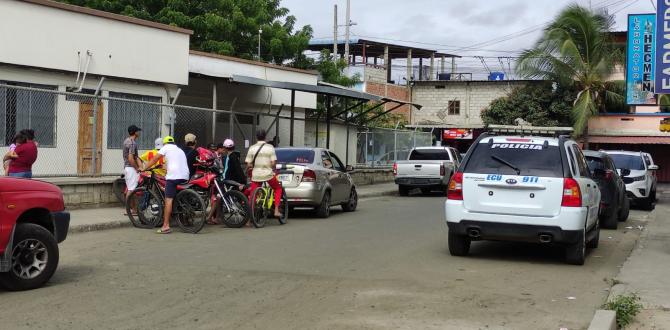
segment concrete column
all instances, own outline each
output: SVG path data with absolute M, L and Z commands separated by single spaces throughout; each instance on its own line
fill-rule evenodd
M 435 54 L 433 53 L 431 53 L 430 62 L 429 72 L 429 76 L 427 80 L 436 80 L 436 78 L 434 75 L 434 66 Z
M 390 58 L 389 53 L 389 47 L 385 45 L 384 50 L 384 65 L 386 69 L 386 81 L 388 84 L 391 80 L 392 62 Z
M 418 80 L 420 81 L 423 80 L 423 59 L 421 56 L 419 59 L 419 70 L 418 74 L 419 74 Z
M 445 70 L 446 59 L 444 55 L 442 55 L 441 58 L 440 69 L 440 73 L 446 73 Z
M 217 108 L 217 80 L 215 80 L 212 86 L 212 109 L 216 110 Z M 213 141 L 216 139 L 216 112 L 212 112 L 212 121 L 211 132 L 212 136 L 210 140 Z
M 407 78 L 407 84 L 409 87 L 412 77 L 411 79 L 412 73 L 412 50 L 410 49 L 408 49 L 407 54 L 407 75 L 406 80 Z
M 455 61 L 455 57 L 452 57 L 451 60 L 451 74 L 453 75 L 455 73 L 456 69 Z

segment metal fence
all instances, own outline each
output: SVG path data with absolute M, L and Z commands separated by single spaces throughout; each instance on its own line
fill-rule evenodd
M 357 138 L 357 165 L 369 167 L 389 167 L 397 160 L 406 160 L 413 147 L 431 146 L 433 142 L 433 136 L 431 132 L 399 130 L 375 128 L 363 132 L 359 132 Z
M 137 142 L 141 153 L 154 148 L 154 139 L 172 134 L 180 145 L 187 132 L 197 135 L 199 145 L 203 146 L 213 141 L 221 142 L 226 138 L 233 138 L 239 150 L 244 157 L 249 146 L 254 143 L 254 135 L 257 128 L 265 128 L 270 139 L 276 136 L 280 146 L 288 146 L 292 143 L 298 146 L 316 144 L 323 148 L 327 144 L 318 140 L 325 138 L 325 123 L 315 124 L 301 115 L 295 117 L 292 125 L 289 108 L 276 107 L 257 112 L 234 111 L 234 103 L 228 110 L 218 110 L 166 103 L 165 98 L 128 93 L 108 92 L 103 96 L 90 89 L 79 93 L 60 91 L 55 87 L 25 84 L 4 84 L 0 82 L 0 154 L 5 155 L 17 132 L 23 129 L 34 129 L 38 146 L 38 160 L 33 166 L 34 177 L 93 176 L 119 175 L 123 168 L 122 149 L 128 126 L 135 125 L 141 128 L 140 137 Z M 390 165 L 395 159 L 405 159 L 408 150 L 415 146 L 431 145 L 431 133 L 374 129 L 359 133 L 357 151 L 353 152 L 356 128 L 341 126 L 331 137 L 331 149 L 335 148 L 346 162 L 378 166 Z M 352 135 L 350 148 L 345 142 L 350 130 Z M 294 125 L 293 139 L 290 133 Z

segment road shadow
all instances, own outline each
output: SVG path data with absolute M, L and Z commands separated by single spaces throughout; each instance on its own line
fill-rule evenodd
M 17 293 L 39 290 L 48 290 L 49 288 L 56 287 L 78 282 L 83 278 L 93 275 L 98 269 L 84 265 L 59 265 L 56 271 L 50 280 L 42 287 L 34 290 L 24 291 L 20 291 Z M 0 287 L 0 296 L 16 293 L 18 292 L 10 291 Z
M 470 251 L 468 258 L 511 262 L 522 262 L 542 264 L 552 264 L 561 265 L 565 264 L 565 249 L 563 245 L 555 244 L 543 244 L 516 242 L 482 241 L 474 241 L 471 245 Z M 586 253 L 587 259 L 593 249 L 587 249 Z

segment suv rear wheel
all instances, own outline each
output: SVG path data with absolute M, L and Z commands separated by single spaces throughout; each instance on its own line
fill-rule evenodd
M 618 212 L 615 211 L 617 210 L 611 210 L 610 209 L 609 214 L 603 215 L 604 216 L 600 219 L 601 221 L 602 227 L 606 229 L 617 229 L 618 223 Z
M 450 254 L 453 256 L 467 256 L 470 248 L 471 242 L 470 238 L 464 235 L 460 235 L 453 232 L 449 230 L 448 237 L 448 243 Z
M 630 207 L 630 200 L 625 196 L 624 196 L 621 208 L 618 214 L 618 220 L 622 222 L 624 222 L 628 219 L 629 215 Z
M 586 234 L 583 229 L 578 235 L 577 242 L 569 245 L 565 247 L 566 262 L 570 264 L 577 265 L 583 265 L 585 260 L 586 238 Z
M 47 230 L 39 225 L 28 223 L 21 223 L 16 225 L 13 243 L 11 259 L 11 267 L 8 273 L 0 273 L 0 285 L 9 290 L 15 291 L 35 289 L 42 286 L 51 278 L 57 267 L 59 259 L 59 255 L 58 246 L 55 237 Z

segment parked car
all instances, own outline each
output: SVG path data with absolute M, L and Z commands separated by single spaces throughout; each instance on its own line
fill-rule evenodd
M 329 150 L 320 148 L 277 148 L 276 153 L 279 164 L 288 164 L 293 165 L 290 169 L 282 170 L 279 175 L 279 179 L 285 189 L 290 207 L 303 206 L 313 207 L 317 217 L 325 218 L 330 215 L 330 206 L 340 205 L 344 211 L 351 212 L 356 210 L 358 202 L 358 197 L 355 185 L 348 172 L 354 171 L 352 166 L 344 166 L 339 157 Z
M 398 186 L 400 196 L 407 196 L 412 189 L 419 187 L 424 195 L 436 189 L 445 192 L 450 178 L 460 163 L 460 154 L 456 149 L 449 147 L 422 147 L 415 148 L 409 153 L 408 160 L 402 161 L 397 161 L 393 166 L 393 172 L 395 176 L 395 182 Z
M 585 158 L 576 142 L 564 136 L 557 138 L 534 136 L 499 136 L 484 134 L 476 140 L 449 184 L 445 211 L 448 228 L 448 244 L 451 255 L 464 256 L 468 254 L 472 241 L 485 240 L 520 241 L 542 243 L 557 243 L 564 246 L 567 263 L 582 265 L 585 260 L 585 248 L 597 248 L 599 240 L 598 214 L 601 196 L 596 183 L 592 178 Z
M 656 200 L 656 176 L 654 172 L 660 168 L 653 163 L 650 155 L 642 152 L 624 151 L 605 151 L 613 160 L 617 169 L 621 171 L 625 169 L 631 170 L 628 175 L 623 175 L 623 180 L 626 185 L 627 195 L 633 203 L 638 204 L 644 208 L 650 210 L 654 208 L 654 204 Z
M 69 227 L 70 215 L 64 209 L 64 202 L 61 190 L 56 186 L 42 181 L 5 177 L 0 177 L 0 234 L 0 286 L 10 290 L 26 290 L 38 288 L 47 282 L 53 275 L 57 267 L 59 259 L 59 253 L 58 244 L 66 239 Z
M 603 152 L 585 150 L 584 154 L 594 179 L 597 183 L 601 193 L 600 216 L 600 223 L 603 228 L 612 229 L 616 229 L 619 221 L 626 221 L 629 214 L 629 201 L 626 195 L 626 189 L 622 178 L 617 171 L 614 162 L 609 155 Z M 624 168 L 621 175 L 626 175 L 631 172 Z

